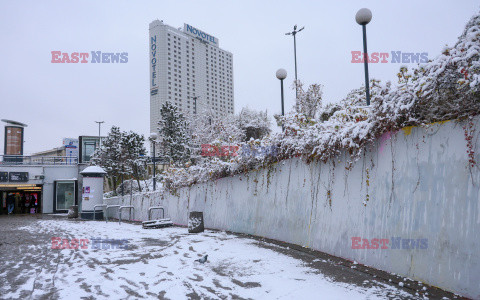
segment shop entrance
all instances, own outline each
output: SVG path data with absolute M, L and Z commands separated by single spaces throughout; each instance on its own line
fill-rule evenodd
M 41 209 L 42 193 L 43 185 L 27 184 L 12 185 L 2 184 L 0 187 L 0 214 L 32 214 L 41 213 Z
M 54 181 L 54 212 L 67 212 L 71 205 L 77 205 L 77 180 L 60 180 L 58 181 Z

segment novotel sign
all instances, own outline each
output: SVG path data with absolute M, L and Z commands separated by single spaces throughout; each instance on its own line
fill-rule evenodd
M 157 35 L 150 36 L 150 51 L 151 77 L 151 82 L 150 86 L 152 90 L 157 88 L 157 57 L 157 37 Z
M 184 32 L 190 35 L 198 38 L 208 43 L 218 47 L 219 46 L 217 38 L 206 33 L 190 25 L 186 24 L 184 24 Z

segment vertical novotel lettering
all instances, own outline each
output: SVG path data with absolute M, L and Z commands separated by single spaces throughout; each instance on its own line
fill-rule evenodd
M 184 32 L 185 32 L 191 35 L 199 38 L 204 41 L 208 43 L 210 43 L 216 46 L 218 46 L 218 39 L 188 24 L 184 24 Z
M 151 47 L 150 45 L 151 51 L 151 88 L 153 88 L 157 86 L 155 82 L 156 74 L 156 62 L 157 64 L 156 55 L 156 35 L 152 37 L 150 37 L 151 41 Z

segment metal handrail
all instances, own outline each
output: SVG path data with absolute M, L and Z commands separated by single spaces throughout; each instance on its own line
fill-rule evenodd
M 34 156 L 12 155 L 0 155 L 0 165 L 74 165 L 78 164 L 78 157 L 76 156 Z
M 155 209 L 161 209 L 162 211 L 162 218 L 163 220 L 165 215 L 164 210 L 164 208 L 162 207 L 150 207 L 148 210 L 148 220 L 152 219 L 151 218 L 151 211 Z
M 119 224 L 121 223 L 122 209 L 125 209 L 126 208 L 131 210 L 129 211 L 130 213 L 132 208 L 134 211 L 134 206 L 120 206 L 119 209 Z M 129 216 L 129 221 L 130 219 L 130 214 Z
M 106 214 L 105 219 L 107 223 L 108 221 L 108 209 L 111 208 L 115 208 L 115 207 L 119 208 L 122 206 L 118 205 L 107 205 L 106 208 Z
M 104 204 L 100 204 L 98 205 L 94 205 L 93 212 L 94 216 L 93 214 L 93 220 L 96 220 L 96 207 L 105 207 L 108 205 Z M 103 209 L 102 210 L 103 212 Z

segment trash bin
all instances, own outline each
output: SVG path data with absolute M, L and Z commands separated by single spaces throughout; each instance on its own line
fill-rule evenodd
M 204 232 L 204 223 L 203 212 L 191 212 L 189 213 L 188 224 L 188 232 L 191 233 L 197 233 Z
M 78 218 L 78 205 L 72 205 L 74 206 L 70 206 L 70 208 L 69 208 L 67 217 L 70 218 Z

